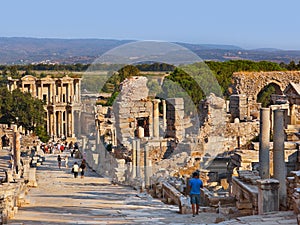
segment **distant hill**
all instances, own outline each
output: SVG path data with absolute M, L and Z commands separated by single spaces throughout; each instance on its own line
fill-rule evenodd
M 23 64 L 38 63 L 42 62 L 47 63 L 60 63 L 64 64 L 85 63 L 91 63 L 98 57 L 109 50 L 126 43 L 132 42 L 132 40 L 95 39 L 63 39 L 41 38 L 6 37 L 0 37 L 0 64 Z M 209 60 L 222 61 L 238 59 L 247 59 L 257 61 L 265 60 L 277 62 L 283 62 L 287 63 L 293 60 L 297 63 L 300 59 L 300 51 L 288 51 L 276 49 L 262 49 L 246 50 L 234 45 L 193 44 L 185 43 L 180 43 L 176 42 L 180 45 L 191 50 L 204 60 Z

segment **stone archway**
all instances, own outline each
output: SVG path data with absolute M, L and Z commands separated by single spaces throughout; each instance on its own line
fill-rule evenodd
M 256 102 L 258 93 L 266 86 L 272 83 L 277 84 L 281 92 L 283 92 L 290 82 L 300 83 L 300 71 L 273 71 L 271 72 L 239 72 L 233 73 L 232 78 L 232 84 L 231 86 L 233 94 L 244 94 L 252 101 Z
M 258 102 L 262 104 L 262 107 L 267 107 L 275 102 L 276 102 L 277 99 L 281 99 L 283 94 L 283 92 L 279 84 L 272 82 L 271 82 L 261 90 L 259 92 L 256 96 L 257 103 Z

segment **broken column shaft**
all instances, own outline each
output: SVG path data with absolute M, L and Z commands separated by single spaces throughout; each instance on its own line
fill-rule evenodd
M 263 179 L 269 179 L 270 177 L 270 168 L 269 170 L 270 164 L 269 148 L 270 134 L 270 109 L 268 108 L 261 108 L 260 111 L 260 125 L 259 146 L 259 151 L 260 177 Z

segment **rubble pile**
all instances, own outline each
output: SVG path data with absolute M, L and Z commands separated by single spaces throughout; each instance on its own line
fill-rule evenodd
M 289 210 L 293 210 L 296 214 L 300 214 L 300 185 L 299 187 L 300 181 L 300 171 L 292 171 L 291 174 L 291 176 L 287 177 L 287 207 Z

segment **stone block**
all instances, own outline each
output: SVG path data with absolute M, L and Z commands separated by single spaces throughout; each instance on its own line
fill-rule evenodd
M 250 202 L 242 202 L 244 203 L 240 202 L 237 202 L 236 205 L 237 208 L 240 209 L 252 209 L 253 207 L 252 203 Z
M 182 98 L 168 98 L 166 99 L 167 103 L 174 105 L 183 105 L 184 103 L 184 99 Z

